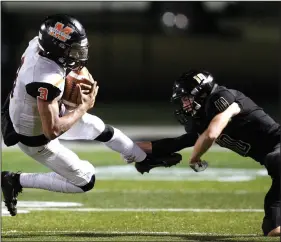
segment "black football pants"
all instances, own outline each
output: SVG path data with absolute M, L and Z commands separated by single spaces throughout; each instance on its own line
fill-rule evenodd
M 266 156 L 264 164 L 268 172 L 268 174 L 271 178 L 272 180 L 272 184 L 268 192 L 265 197 L 264 202 L 264 206 L 265 214 L 262 225 L 262 229 L 264 233 L 264 235 L 266 235 L 272 230 L 280 226 L 280 219 L 281 221 L 280 212 L 280 182 L 281 182 L 280 178 L 281 168 L 280 163 L 281 165 L 280 154 L 280 144 L 275 147 L 273 151 Z

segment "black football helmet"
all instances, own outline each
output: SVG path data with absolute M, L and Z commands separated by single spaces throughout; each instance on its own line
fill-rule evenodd
M 65 68 L 69 68 L 70 70 L 74 70 L 82 68 L 86 65 L 88 58 L 88 50 L 89 46 L 87 36 L 84 28 L 80 22 L 74 18 L 68 15 L 60 14 L 56 14 L 58 15 L 53 15 L 46 18 L 41 25 L 39 32 L 39 44 L 41 51 L 42 55 L 54 61 Z
M 199 110 L 200 110 L 209 94 L 210 94 L 216 84 L 212 75 L 205 71 L 194 70 L 190 70 L 190 71 L 183 73 L 174 83 L 173 87 L 173 91 L 171 101 L 179 107 L 175 111 L 175 115 L 178 120 L 181 124 L 185 125 L 189 122 L 190 118 L 196 118 Z

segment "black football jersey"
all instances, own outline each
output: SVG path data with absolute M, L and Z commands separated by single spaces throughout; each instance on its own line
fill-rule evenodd
M 218 85 L 208 98 L 204 106 L 204 110 L 201 111 L 200 118 L 194 120 L 193 124 L 192 131 L 201 134 L 208 126 L 211 120 L 218 114 L 226 110 L 234 101 L 238 104 L 241 110 L 239 114 L 233 117 L 229 122 L 216 141 L 217 144 L 221 146 L 229 149 L 243 156 L 248 156 L 263 164 L 264 157 L 270 152 L 271 152 L 276 145 L 280 143 L 280 125 L 276 122 L 260 107 L 256 104 L 248 97 L 241 92 L 236 90 L 226 88 Z

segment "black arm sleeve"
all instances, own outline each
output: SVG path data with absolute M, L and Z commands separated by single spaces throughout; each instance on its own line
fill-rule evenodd
M 155 155 L 166 155 L 182 150 L 182 149 L 194 146 L 195 143 L 198 137 L 198 134 L 196 133 L 187 133 L 183 135 L 175 138 L 167 138 L 159 140 L 153 141 L 152 142 L 152 154 Z

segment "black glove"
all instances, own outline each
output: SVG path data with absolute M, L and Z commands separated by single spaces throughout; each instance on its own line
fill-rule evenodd
M 173 153 L 168 155 L 162 156 L 159 155 L 156 157 L 150 154 L 147 155 L 146 159 L 141 162 L 136 162 L 135 165 L 136 168 L 138 172 L 139 172 L 142 174 L 146 172 L 149 173 L 150 170 L 157 167 L 170 167 L 178 164 L 182 159 L 182 158 L 181 154 L 177 153 Z

